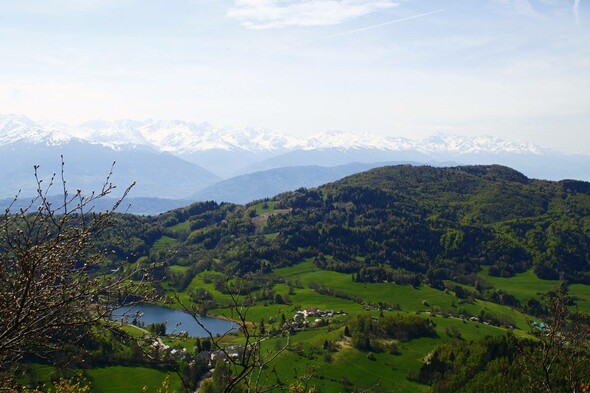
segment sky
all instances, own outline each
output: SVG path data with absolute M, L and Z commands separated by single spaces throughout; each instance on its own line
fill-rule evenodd
M 75 124 L 94 119 L 173 119 L 205 121 L 222 126 L 259 126 L 292 135 L 310 135 L 329 130 L 420 138 L 440 132 L 462 135 L 492 135 L 513 141 L 527 141 L 568 152 L 590 155 L 590 0 L 145 0 L 0 0 L 0 113 L 20 113 L 37 120 L 50 120 Z

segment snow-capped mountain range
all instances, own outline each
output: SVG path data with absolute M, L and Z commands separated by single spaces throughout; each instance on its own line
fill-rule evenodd
M 490 136 L 471 137 L 439 134 L 420 140 L 400 137 L 391 137 L 367 133 L 359 134 L 336 131 L 330 131 L 309 137 L 294 137 L 281 134 L 265 128 L 237 128 L 217 127 L 210 124 L 181 121 L 145 121 L 121 120 L 113 122 L 93 121 L 76 126 L 49 122 L 35 122 L 24 115 L 0 115 L 0 146 L 19 141 L 38 144 L 58 145 L 74 140 L 101 145 L 117 150 L 145 147 L 158 151 L 180 155 L 213 150 L 236 151 L 246 151 L 252 153 L 281 153 L 299 150 L 304 151 L 334 149 L 343 150 L 366 149 L 386 151 L 414 151 L 426 154 L 437 153 L 471 154 L 476 153 L 520 153 L 541 154 L 547 150 L 529 143 L 514 143 Z
M 478 164 L 502 164 L 520 171 L 529 177 L 556 180 L 565 178 L 590 181 L 590 157 L 563 154 L 529 143 L 515 143 L 491 136 L 472 137 L 440 134 L 421 139 L 330 131 L 309 137 L 288 136 L 263 128 L 240 128 L 218 127 L 210 124 L 181 121 L 145 121 L 123 120 L 113 122 L 93 121 L 74 126 L 53 122 L 34 121 L 24 115 L 0 115 L 0 194 L 0 198 L 8 198 L 19 190 L 26 196 L 34 195 L 36 188 L 32 176 L 33 165 L 40 165 L 41 175 L 46 179 L 60 170 L 62 155 L 65 161 L 68 185 L 85 190 L 99 189 L 113 161 L 117 161 L 112 182 L 123 187 L 136 181 L 133 197 L 169 198 L 163 205 L 170 206 L 171 199 L 193 200 L 208 199 L 243 202 L 251 198 L 271 197 L 277 193 L 304 187 L 310 187 L 373 167 L 400 163 L 439 165 Z

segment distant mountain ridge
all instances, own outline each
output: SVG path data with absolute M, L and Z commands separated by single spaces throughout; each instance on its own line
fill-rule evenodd
M 67 175 L 71 185 L 86 190 L 97 189 L 113 161 L 118 161 L 113 180 L 119 187 L 137 181 L 132 197 L 190 200 L 197 198 L 242 202 L 302 187 L 318 186 L 321 182 L 334 181 L 342 166 L 357 164 L 378 166 L 387 163 L 411 162 L 416 164 L 451 165 L 487 165 L 498 164 L 515 168 L 531 178 L 554 180 L 566 179 L 590 180 L 590 156 L 564 154 L 529 143 L 514 143 L 490 136 L 473 137 L 438 134 L 420 140 L 400 137 L 330 131 L 309 137 L 292 137 L 263 128 L 237 128 L 219 127 L 206 123 L 147 120 L 92 121 L 76 126 L 53 122 L 34 121 L 24 115 L 0 115 L 0 180 L 4 186 L 0 198 L 8 198 L 21 188 L 26 196 L 33 190 L 32 166 L 39 163 L 46 178 L 59 170 L 59 155 L 63 154 L 68 165 Z M 255 176 L 237 178 L 258 172 Z M 316 167 L 314 175 L 308 167 Z M 272 173 L 262 173 L 270 170 L 278 170 Z
M 191 200 L 158 198 L 126 197 L 115 212 L 121 213 L 127 213 L 135 215 L 151 216 L 155 216 L 162 213 L 187 206 L 195 202 Z M 34 197 L 22 195 L 16 201 L 12 198 L 0 199 L 0 209 L 4 210 L 8 208 L 14 213 L 23 209 L 35 210 L 37 204 L 32 204 Z M 118 198 L 110 197 L 103 197 L 105 198 L 96 199 L 88 209 L 97 212 L 102 212 L 113 209 L 114 205 L 118 202 Z M 63 200 L 63 195 L 48 195 L 48 199 L 54 207 L 62 206 Z
M 402 162 L 390 162 L 388 163 L 355 163 L 331 167 L 309 166 L 288 167 L 278 168 L 237 176 L 220 182 L 206 188 L 193 195 L 191 199 L 198 201 L 205 201 L 228 202 L 240 204 L 245 204 L 255 200 L 273 197 L 278 194 L 303 187 L 308 188 L 315 187 L 338 180 L 344 177 L 384 165 L 398 165 Z M 409 164 L 407 161 L 402 164 Z
M 132 147 L 143 146 L 178 155 L 214 150 L 282 153 L 287 151 L 336 149 L 344 151 L 348 150 L 371 149 L 386 151 L 415 151 L 427 154 L 444 152 L 461 154 L 474 153 L 497 153 L 502 152 L 542 154 L 546 149 L 530 143 L 513 143 L 491 136 L 470 137 L 439 134 L 420 140 L 406 138 L 363 133 L 358 134 L 349 132 L 329 131 L 309 137 L 294 137 L 280 134 L 266 128 L 239 128 L 217 127 L 205 122 L 199 123 L 176 120 L 170 121 L 145 120 L 147 121 L 121 120 L 113 122 L 93 121 L 74 126 L 58 123 L 36 122 L 25 116 L 9 114 L 0 117 L 0 145 L 21 141 L 40 143 L 60 144 L 75 139 L 106 146 L 117 150 Z
M 69 190 L 81 189 L 86 193 L 101 189 L 114 162 L 114 170 L 110 180 L 117 188 L 116 196 L 120 194 L 125 188 L 135 182 L 132 193 L 133 197 L 151 197 L 181 199 L 222 179 L 203 168 L 170 154 L 157 152 L 152 150 L 138 149 L 118 151 L 99 145 L 94 145 L 72 139 L 68 142 L 54 145 L 34 144 L 19 141 L 6 145 L 0 145 L 0 183 L 2 187 L 0 191 L 0 198 L 8 198 L 15 195 L 20 189 L 20 194 L 25 197 L 35 195 L 37 187 L 35 183 L 33 165 L 39 165 L 38 173 L 43 182 L 43 186 L 47 187 L 53 175 L 57 174 L 56 183 L 60 182 L 61 162 L 60 156 L 64 157 L 65 166 L 64 174 Z M 49 195 L 61 192 L 61 184 L 54 184 Z

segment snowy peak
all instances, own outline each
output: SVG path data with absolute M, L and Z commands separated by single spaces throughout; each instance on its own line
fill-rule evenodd
M 324 133 L 314 136 L 306 140 L 304 145 L 300 148 L 304 150 L 327 149 L 351 150 L 364 149 L 375 149 L 385 151 L 393 151 L 410 150 L 414 148 L 415 143 L 407 138 L 395 137 L 388 137 L 367 133 L 358 134 L 335 131 L 329 131 Z
M 163 151 L 174 153 L 187 153 L 195 151 L 217 148 L 225 148 L 211 137 L 215 132 L 215 128 L 211 125 L 207 123 L 203 123 L 197 124 L 193 122 L 188 122 L 175 120 L 171 121 L 150 121 L 142 123 L 138 131 L 152 144 Z
M 504 153 L 530 153 L 540 155 L 546 150 L 536 145 L 526 142 L 519 143 L 509 142 L 493 136 L 483 136 L 473 137 L 461 136 L 438 133 L 430 137 L 423 139 L 419 144 L 422 151 L 429 153 L 434 153 L 438 152 L 462 154 L 485 153 L 491 153 L 495 154 Z
M 77 130 L 83 139 L 91 143 L 98 144 L 109 147 L 115 150 L 118 150 L 140 146 L 151 146 L 150 141 L 137 129 L 142 123 L 129 120 L 123 120 L 112 123 L 94 123 L 94 127 L 85 128 L 82 126 Z
M 329 149 L 349 150 L 369 147 L 370 143 L 364 139 L 362 135 L 333 130 L 312 136 L 303 143 L 301 147 L 302 150 Z M 375 140 L 370 144 L 373 146 L 383 145 L 380 140 Z
M 122 148 L 129 146 L 145 145 L 166 152 L 181 154 L 211 150 L 223 150 L 227 151 L 244 150 L 253 152 L 268 151 L 274 152 L 284 150 L 286 146 L 294 144 L 291 138 L 283 136 L 270 130 L 259 128 L 245 128 L 241 129 L 217 127 L 205 122 L 201 123 L 189 122 L 177 120 L 159 121 L 148 120 L 143 122 L 128 120 L 122 120 L 111 123 L 97 121 L 81 126 L 86 140 L 116 148 Z
M 73 139 L 81 140 L 93 144 L 99 144 L 117 150 L 134 149 L 140 147 L 181 155 L 214 150 L 277 154 L 297 150 L 317 150 L 336 149 L 342 151 L 367 149 L 393 152 L 404 151 L 413 151 L 431 155 L 444 154 L 477 154 L 526 153 L 540 155 L 548 150 L 532 144 L 508 142 L 492 136 L 467 137 L 439 133 L 421 140 L 364 133 L 359 134 L 339 131 L 329 131 L 306 138 L 297 138 L 281 134 L 268 129 L 255 127 L 239 128 L 218 127 L 207 123 L 199 123 L 176 120 L 164 121 L 155 120 L 137 121 L 128 119 L 111 122 L 98 120 L 87 122 L 75 127 L 60 123 L 42 122 L 38 123 L 24 116 L 11 114 L 0 116 L 0 146 L 20 141 L 31 143 L 45 143 L 49 145 L 56 145 L 69 142 Z
M 0 116 L 0 145 L 3 145 L 18 142 L 23 142 L 37 144 L 44 143 L 50 145 L 58 145 L 67 142 L 73 138 L 71 132 L 66 126 L 49 123 L 44 126 L 32 120 L 25 116 L 12 114 Z
M 283 135 L 264 128 L 256 128 L 250 127 L 241 129 L 229 128 L 221 129 L 218 134 L 219 138 L 236 148 L 242 149 L 253 152 L 261 151 L 276 152 L 291 150 L 298 145 L 299 141 L 292 137 Z
M 330 131 L 311 137 L 298 147 L 303 150 L 328 149 L 350 150 L 361 149 L 375 149 L 385 151 L 416 151 L 427 154 L 444 153 L 460 154 L 483 153 L 497 154 L 504 153 L 524 153 L 541 154 L 547 150 L 527 142 L 519 143 L 508 142 L 497 137 L 487 136 L 470 137 L 438 133 L 432 136 L 419 140 L 400 137 L 390 137 L 367 133 L 359 134 L 347 133 L 336 131 Z

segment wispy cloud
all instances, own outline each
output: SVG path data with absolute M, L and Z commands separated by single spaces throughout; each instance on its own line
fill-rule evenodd
M 227 12 L 227 16 L 240 21 L 244 27 L 251 29 L 275 29 L 296 26 L 320 26 L 335 25 L 382 10 L 397 7 L 399 3 L 389 0 L 236 0 L 233 7 Z
M 379 28 L 394 24 L 432 15 L 446 11 L 446 9 L 441 9 L 433 11 L 419 14 L 407 17 L 389 21 L 356 29 L 351 30 L 336 34 L 327 36 L 316 40 L 302 42 L 298 45 L 302 45 L 321 40 L 335 38 L 339 37 L 353 34 L 365 31 Z

